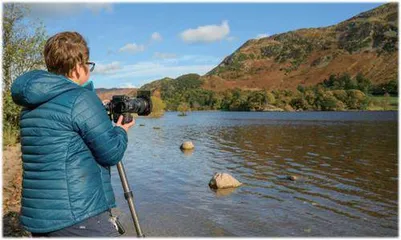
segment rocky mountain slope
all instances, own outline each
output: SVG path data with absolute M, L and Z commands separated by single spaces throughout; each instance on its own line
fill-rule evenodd
M 140 89 L 153 90 L 153 95 L 160 97 L 161 92 L 172 91 L 179 86 L 178 82 L 184 82 L 184 86 L 189 83 L 197 85 L 201 88 L 218 92 L 238 87 L 243 90 L 258 90 L 265 89 L 269 91 L 279 89 L 295 90 L 298 85 L 310 86 L 322 82 L 332 74 L 349 73 L 353 78 L 360 72 L 375 85 L 393 80 L 398 80 L 398 3 L 387 3 L 369 11 L 361 13 L 349 19 L 332 26 L 317 28 L 307 28 L 274 35 L 269 37 L 249 40 L 229 56 L 224 59 L 219 65 L 203 76 L 195 74 L 186 74 L 175 79 L 169 78 L 160 79 L 144 85 Z M 98 89 L 101 99 L 110 98 L 115 94 L 135 93 L 130 90 L 114 89 L 106 94 Z M 194 79 L 186 83 L 188 76 Z
M 136 95 L 137 89 L 135 88 L 113 88 L 109 89 L 103 88 L 99 88 L 95 90 L 98 96 L 101 100 L 111 100 L 113 95 L 125 95 L 132 96 Z
M 201 78 L 204 83 L 202 88 L 218 91 L 236 87 L 243 89 L 295 89 L 299 85 L 312 85 L 321 82 L 331 74 L 337 74 L 347 72 L 353 76 L 360 72 L 371 80 L 373 84 L 387 82 L 398 78 L 398 3 L 388 3 L 329 27 L 301 29 L 260 39 L 250 39 L 232 54 L 224 59 L 220 64 Z

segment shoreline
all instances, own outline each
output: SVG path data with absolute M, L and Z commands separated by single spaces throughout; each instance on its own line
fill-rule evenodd
M 16 143 L 18 144 L 7 146 L 3 146 L 3 215 L 3 237 L 29 237 L 32 235 L 21 227 L 19 220 L 19 215 L 21 207 L 22 179 L 22 168 L 21 151 L 21 147 L 20 143 Z

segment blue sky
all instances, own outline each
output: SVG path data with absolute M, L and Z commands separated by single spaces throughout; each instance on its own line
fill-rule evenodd
M 301 28 L 322 27 L 332 25 L 349 18 L 361 12 L 375 8 L 383 3 L 256 3 L 250 4 L 238 3 L 59 3 L 31 3 L 31 18 L 37 18 L 43 22 L 49 36 L 62 31 L 78 31 L 87 39 L 91 53 L 90 60 L 96 62 L 96 68 L 91 78 L 96 88 L 129 87 L 139 87 L 149 82 L 165 77 L 170 77 L 174 78 L 187 73 L 196 73 L 203 75 L 209 71 L 249 39 L 273 35 Z

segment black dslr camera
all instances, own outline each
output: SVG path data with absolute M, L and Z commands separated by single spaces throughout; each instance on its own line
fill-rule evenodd
M 123 119 L 122 124 L 128 123 L 132 121 L 133 117 L 130 113 L 136 113 L 140 116 L 146 116 L 150 114 L 152 110 L 152 106 L 151 95 L 150 91 L 137 91 L 137 98 L 131 98 L 125 95 L 114 95 L 111 101 L 105 105 L 106 110 L 111 120 L 117 123 L 119 116 L 123 114 Z

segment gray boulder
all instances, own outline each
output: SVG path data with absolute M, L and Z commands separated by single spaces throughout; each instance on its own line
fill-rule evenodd
M 243 184 L 229 174 L 227 173 L 216 173 L 209 182 L 209 187 L 214 189 L 218 189 L 233 188 L 238 187 L 242 185 Z

